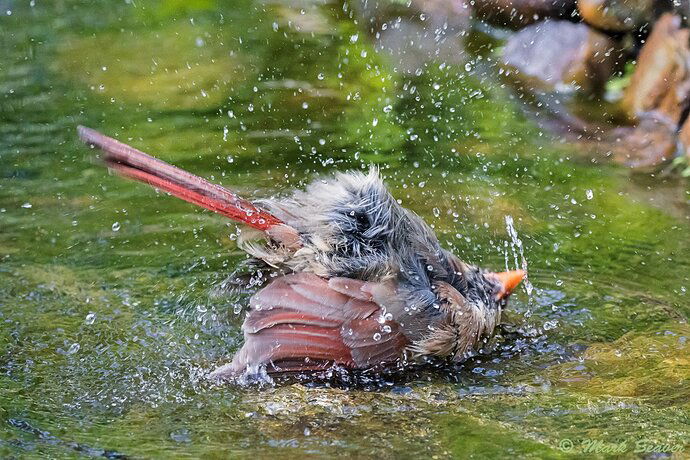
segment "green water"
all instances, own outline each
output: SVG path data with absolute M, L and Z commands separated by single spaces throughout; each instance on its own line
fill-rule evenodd
M 376 52 L 365 30 L 336 3 L 302 1 L 278 3 L 254 1 L 0 1 L 0 431 L 0 457 L 126 456 L 131 457 L 316 457 L 336 455 L 391 458 L 608 456 L 601 450 L 584 452 L 591 441 L 623 447 L 624 457 L 636 457 L 635 447 L 667 445 L 690 453 L 690 187 L 674 177 L 640 175 L 596 160 L 538 130 L 494 71 L 430 61 L 419 75 L 396 74 L 394 62 Z M 214 287 L 245 258 L 234 243 L 235 228 L 220 217 L 106 173 L 74 136 L 76 124 L 85 124 L 249 196 L 281 194 L 319 175 L 378 163 L 395 195 L 434 225 L 445 245 L 470 262 L 493 268 L 516 267 L 516 254 L 506 230 L 505 216 L 513 216 L 536 291 L 515 293 L 507 325 L 493 352 L 457 366 L 423 370 L 355 387 L 292 383 L 262 387 L 211 386 L 202 376 L 231 356 L 241 343 L 242 299 L 213 296 Z M 485 64 L 497 53 L 493 40 L 475 36 Z

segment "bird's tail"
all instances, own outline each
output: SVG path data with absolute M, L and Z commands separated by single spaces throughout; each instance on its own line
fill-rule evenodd
M 231 191 L 155 158 L 127 145 L 87 127 L 79 126 L 77 130 L 80 137 L 84 142 L 102 150 L 104 154 L 101 159 L 109 169 L 122 176 L 140 181 L 167 192 L 184 200 L 248 225 L 259 230 L 267 231 L 284 223 L 281 220 L 250 202 L 241 198 Z

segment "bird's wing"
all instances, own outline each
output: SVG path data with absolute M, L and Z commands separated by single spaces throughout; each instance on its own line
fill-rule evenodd
M 218 369 L 212 376 L 221 378 L 236 376 L 264 365 L 272 373 L 308 371 L 324 369 L 334 364 L 353 369 L 363 369 L 394 362 L 400 358 L 409 342 L 396 322 L 386 318 L 385 308 L 375 301 L 371 292 L 373 288 L 379 295 L 383 289 L 389 289 L 393 294 L 393 287 L 353 279 L 339 278 L 325 279 L 310 273 L 299 273 L 284 276 L 276 279 L 252 297 L 250 302 L 251 308 L 243 325 L 245 342 L 231 363 Z

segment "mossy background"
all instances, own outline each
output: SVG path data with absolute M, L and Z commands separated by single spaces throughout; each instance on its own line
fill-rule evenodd
M 634 442 L 678 446 L 690 453 L 690 328 L 690 194 L 687 182 L 672 177 L 637 175 L 586 155 L 540 131 L 520 110 L 519 102 L 490 69 L 481 72 L 430 61 L 418 75 L 399 74 L 338 2 L 88 1 L 25 2 L 0 0 L 0 297 L 0 457 L 70 457 L 120 454 L 133 457 L 201 456 L 208 457 L 305 456 L 420 457 L 509 457 L 559 458 L 571 455 L 608 456 L 581 450 L 586 439 L 632 446 L 623 456 L 636 457 Z M 212 289 L 245 258 L 234 244 L 236 229 L 221 218 L 140 186 L 108 175 L 75 136 L 75 125 L 86 124 L 248 196 L 283 194 L 321 174 L 378 164 L 394 194 L 431 223 L 447 246 L 468 261 L 488 267 L 515 267 L 516 255 L 505 228 L 505 215 L 511 215 L 523 244 L 535 292 L 514 294 L 508 326 L 494 351 L 456 367 L 445 366 L 351 387 L 291 383 L 264 388 L 209 385 L 202 377 L 238 349 L 243 299 L 215 297 Z M 562 441 L 568 439 L 575 447 L 564 453 Z

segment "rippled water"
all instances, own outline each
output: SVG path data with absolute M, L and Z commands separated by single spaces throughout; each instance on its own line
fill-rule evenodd
M 690 213 L 688 184 L 672 177 L 635 174 L 585 154 L 552 138 L 523 116 L 520 103 L 492 66 L 498 43 L 475 32 L 470 63 L 429 61 L 418 74 L 398 73 L 396 61 L 376 52 L 371 36 L 337 3 L 314 1 L 254 2 L 250 1 L 54 2 L 0 0 L 0 313 L 0 456 L 32 456 L 301 455 L 418 456 L 560 456 L 564 440 L 614 443 L 644 441 L 686 446 L 690 429 L 690 326 Z M 534 292 L 518 292 L 493 351 L 456 367 L 442 366 L 348 386 L 289 382 L 264 388 L 208 385 L 202 377 L 240 346 L 243 298 L 218 297 L 213 289 L 245 258 L 235 245 L 235 227 L 217 216 L 107 174 L 75 137 L 76 124 L 91 126 L 249 196 L 283 194 L 318 175 L 378 163 L 395 195 L 434 226 L 446 246 L 470 262 L 493 268 L 517 267 L 525 256 Z

